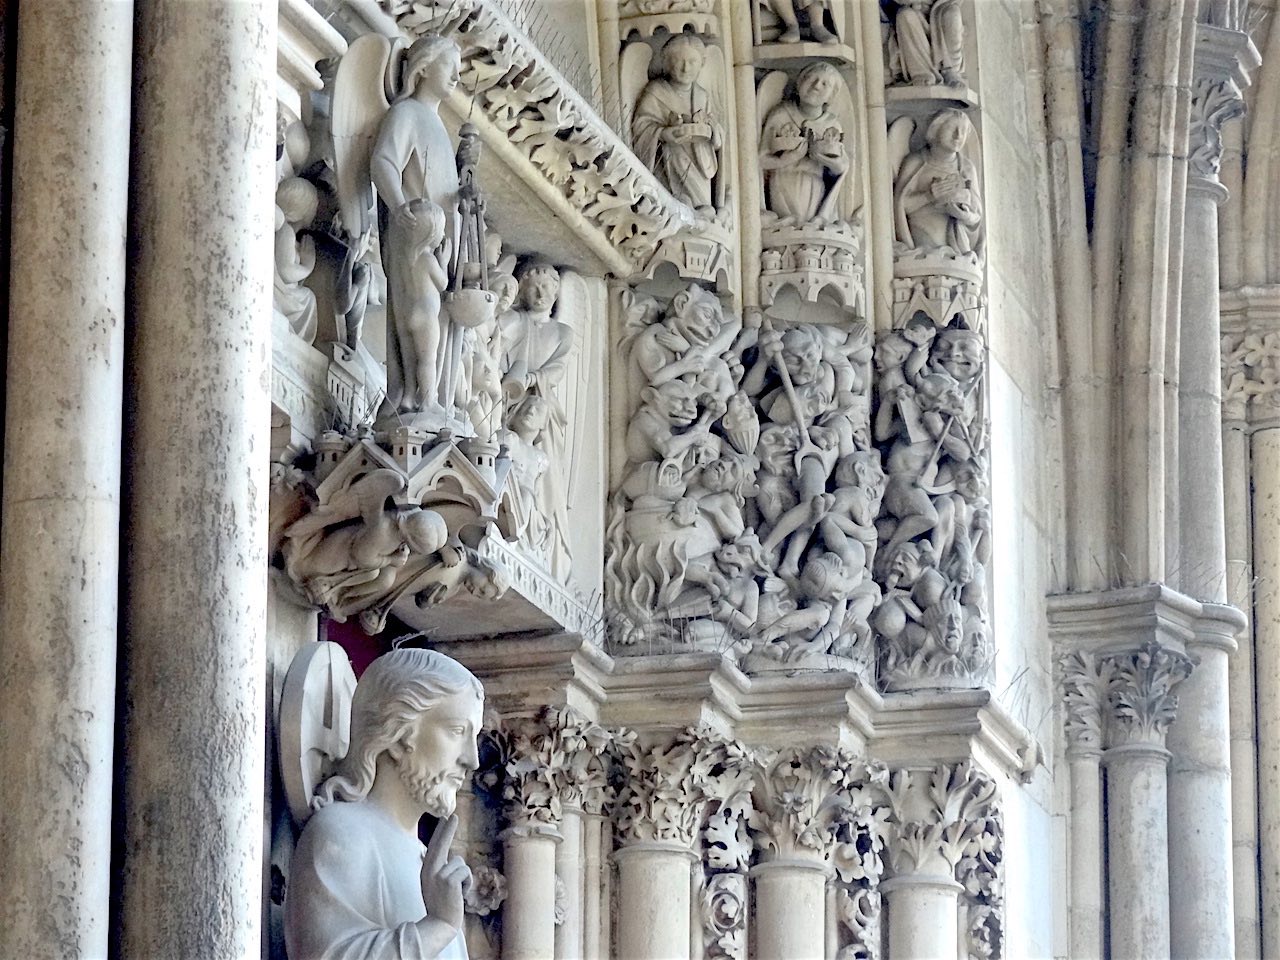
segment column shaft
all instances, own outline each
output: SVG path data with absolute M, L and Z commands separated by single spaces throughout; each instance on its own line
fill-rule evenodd
M 582 956 L 583 910 L 584 891 L 583 886 L 583 814 L 577 809 L 565 809 L 560 824 L 560 828 L 563 839 L 556 851 L 555 870 L 565 889 L 564 914 L 563 922 L 555 929 L 555 957 L 576 960 Z
M 890 878 L 881 883 L 880 889 L 888 912 L 888 939 L 887 960 L 953 960 L 959 955 L 958 906 L 959 883 L 948 877 L 919 874 L 910 874 Z
M 1259 842 L 1262 918 L 1262 957 L 1280 956 L 1280 818 L 1273 813 L 1280 809 L 1280 429 L 1267 429 L 1253 434 L 1252 447 L 1254 494 L 1253 555 L 1256 588 L 1254 612 L 1257 718 Z
M 1170 956 L 1168 834 L 1166 780 L 1167 752 L 1160 747 L 1136 744 L 1112 748 L 1105 753 L 1108 771 L 1107 786 L 1108 856 L 1110 900 L 1110 955 L 1128 960 L 1164 960 Z
M 1229 603 L 1245 614 L 1248 623 L 1237 639 L 1238 651 L 1229 658 L 1228 668 L 1233 854 L 1233 877 L 1236 955 L 1239 960 L 1257 960 L 1260 956 L 1257 813 L 1257 781 L 1255 743 L 1253 646 L 1251 617 L 1253 596 L 1250 527 L 1251 522 L 1248 435 L 1242 423 L 1224 424 L 1223 436 L 1224 482 Z
M 1069 752 L 1071 800 L 1070 839 L 1070 956 L 1076 960 L 1099 960 L 1103 957 L 1104 929 L 1103 884 L 1104 871 L 1102 787 L 1098 753 Z
M 582 954 L 584 960 L 602 960 L 605 951 L 602 947 L 602 910 L 607 911 L 607 904 L 602 903 L 604 890 L 602 836 L 603 817 L 594 815 L 584 816 L 583 899 L 583 924 L 584 936 Z
M 504 838 L 504 865 L 508 895 L 503 907 L 503 960 L 545 960 L 556 955 L 556 928 L 554 923 L 556 862 L 558 837 L 549 834 L 509 831 Z
M 618 849 L 614 854 L 619 876 L 618 902 L 621 906 L 617 918 L 616 940 L 613 954 L 622 960 L 689 960 L 691 903 L 690 898 L 689 865 L 693 855 L 688 849 L 669 844 L 637 843 Z
M 824 960 L 826 944 L 826 926 L 824 915 L 827 871 L 823 864 L 795 861 L 774 861 L 763 863 L 753 869 L 751 874 L 755 882 L 755 949 L 752 955 L 762 960 Z
M 265 701 L 266 546 L 269 431 L 269 335 L 272 295 L 272 216 L 277 13 L 275 0 L 224 3 L 147 0 L 136 15 L 135 106 L 131 232 L 134 239 L 130 381 L 125 629 L 122 654 L 124 742 L 119 954 L 128 957 L 249 957 L 261 952 Z
M 0 592 L 0 793 L 0 858 L 7 879 L 0 900 L 0 956 L 90 958 L 107 954 L 119 545 L 120 463 L 132 18 L 131 2 L 51 0 L 21 5 L 18 27 L 10 296 Z

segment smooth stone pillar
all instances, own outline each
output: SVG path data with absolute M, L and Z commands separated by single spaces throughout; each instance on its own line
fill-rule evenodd
M 888 915 L 888 937 L 887 960 L 954 960 L 959 954 L 959 893 L 963 887 L 951 877 L 925 874 L 906 874 L 889 878 L 881 882 L 880 889 Z
M 1070 862 L 1069 866 L 1070 890 L 1070 956 L 1075 960 L 1101 960 L 1104 956 L 1104 864 L 1102 786 L 1099 751 L 1069 747 L 1067 753 L 1070 772 Z
M 506 960 L 547 960 L 555 955 L 556 928 L 554 923 L 557 846 L 562 841 L 559 833 L 551 829 L 516 827 L 503 832 L 504 868 L 507 884 L 507 898 L 503 905 L 502 957 Z
M 616 921 L 614 955 L 621 960 L 689 960 L 691 903 L 690 896 L 690 863 L 696 858 L 690 849 L 676 844 L 653 842 L 639 842 L 618 848 L 613 854 L 618 870 L 618 900 L 620 907 Z
M 1252 434 L 1254 496 L 1253 555 L 1256 588 L 1254 605 L 1256 690 L 1257 694 L 1257 752 L 1262 945 L 1262 957 L 1280 957 L 1280 818 L 1275 812 L 1280 810 L 1280 429 L 1265 429 Z
M 1131 742 L 1106 750 L 1109 890 L 1112 907 L 1109 918 L 1111 956 L 1128 960 L 1166 960 L 1170 957 L 1168 835 L 1166 777 L 1169 752 L 1158 745 Z
M 603 863 L 603 842 L 602 838 L 604 818 L 597 815 L 584 815 L 583 876 L 584 897 L 583 902 L 583 924 L 584 936 L 582 954 L 583 960 L 603 960 L 604 952 L 601 935 L 602 913 L 607 912 L 607 904 L 603 899 L 604 888 Z
M 563 885 L 565 893 L 563 922 L 555 928 L 555 957 L 565 960 L 578 960 L 582 955 L 583 911 L 583 814 L 578 809 L 564 808 L 560 826 L 562 841 L 556 851 L 555 870 Z
M 132 958 L 257 957 L 262 949 L 265 685 L 269 425 L 269 335 L 272 299 L 277 4 L 272 0 L 205 2 L 150 0 L 139 5 L 135 26 L 133 175 L 131 187 L 132 301 L 126 458 L 130 496 L 125 527 L 125 629 L 122 642 L 123 806 L 120 817 L 119 956 Z
M 1244 625 L 1243 614 L 1226 604 L 1204 604 L 1204 612 L 1195 627 L 1195 637 L 1186 644 L 1187 652 L 1199 663 L 1178 689 L 1178 718 L 1168 732 L 1166 742 L 1171 754 L 1168 776 L 1169 832 L 1173 840 L 1169 849 L 1171 955 L 1175 958 L 1235 957 L 1235 929 L 1233 885 L 1230 746 L 1230 723 L 1227 699 L 1228 683 L 1228 656 L 1236 650 L 1234 636 Z M 1214 896 L 1204 896 L 1206 878 L 1210 878 Z
M 828 869 L 823 863 L 798 860 L 775 860 L 761 863 L 751 869 L 750 874 L 755 884 L 754 917 L 755 941 L 753 955 L 761 960 L 822 960 L 826 954 L 826 940 L 827 930 L 824 915 Z
M 0 957 L 101 958 L 108 953 L 118 577 L 125 275 L 133 16 L 129 0 L 42 0 L 22 4 L 18 15 L 9 325 L 0 596 L 0 833 L 4 883 L 0 904 Z

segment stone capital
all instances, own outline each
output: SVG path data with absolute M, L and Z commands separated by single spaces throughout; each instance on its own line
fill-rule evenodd
M 566 808 L 598 813 L 603 810 L 608 786 L 606 752 L 615 738 L 615 733 L 588 720 L 571 707 L 544 707 L 536 716 L 505 721 L 499 735 L 503 756 L 503 786 L 504 814 L 512 829 L 558 825 Z
M 1195 662 L 1185 654 L 1155 641 L 1147 641 L 1136 651 L 1105 656 L 1108 748 L 1118 748 L 1135 745 L 1162 748 L 1169 727 L 1175 718 L 1178 704 L 1176 689 L 1192 672 Z
M 863 788 L 875 779 L 884 780 L 884 768 L 874 768 L 839 747 L 817 745 L 807 748 L 789 748 L 767 759 L 757 780 L 754 793 L 755 807 L 750 818 L 751 829 L 764 860 L 798 862 L 824 865 L 830 862 L 837 845 L 840 825 L 855 816 L 859 807 L 870 809 L 871 797 Z
M 1106 671 L 1097 657 L 1088 652 L 1076 650 L 1063 654 L 1058 659 L 1057 678 L 1065 714 L 1064 727 L 1067 739 L 1068 756 L 1100 755 L 1104 740 L 1104 720 L 1106 708 Z
M 894 877 L 918 874 L 937 876 L 954 876 L 963 859 L 987 843 L 986 838 L 991 832 L 989 821 L 998 816 L 997 785 L 970 762 L 965 762 L 920 769 L 906 768 L 890 772 L 882 788 L 888 807 L 886 842 L 889 866 Z
M 754 762 L 746 747 L 703 728 L 688 728 L 664 740 L 620 739 L 616 744 L 620 781 L 613 807 L 614 822 L 620 844 L 625 847 L 640 843 L 665 843 L 692 850 L 698 840 L 708 802 L 717 800 L 723 803 L 750 791 Z

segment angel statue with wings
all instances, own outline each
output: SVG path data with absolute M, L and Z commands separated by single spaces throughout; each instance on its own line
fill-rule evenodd
M 366 242 L 376 217 L 383 267 L 388 280 L 387 327 L 388 400 L 399 413 L 440 410 L 444 391 L 441 379 L 448 329 L 441 302 L 459 236 L 459 167 L 477 163 L 478 141 L 465 139 L 457 154 L 439 113 L 440 102 L 453 92 L 459 80 L 460 51 L 453 39 L 429 33 L 404 49 L 403 42 L 369 34 L 354 41 L 340 64 L 334 83 L 333 124 L 335 163 L 343 223 L 354 244 Z

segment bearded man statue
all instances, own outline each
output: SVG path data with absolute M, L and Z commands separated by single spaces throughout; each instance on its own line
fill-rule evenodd
M 467 960 L 463 934 L 463 897 L 471 875 L 462 858 L 448 855 L 458 822 L 454 813 L 457 792 L 478 766 L 476 737 L 483 719 L 483 686 L 465 667 L 440 653 L 419 649 L 398 649 L 375 659 L 359 680 L 351 703 L 350 748 L 334 775 L 316 787 L 313 810 L 293 855 L 285 904 L 285 937 L 289 960 Z M 427 847 L 418 840 L 418 823 L 424 813 L 440 819 Z

